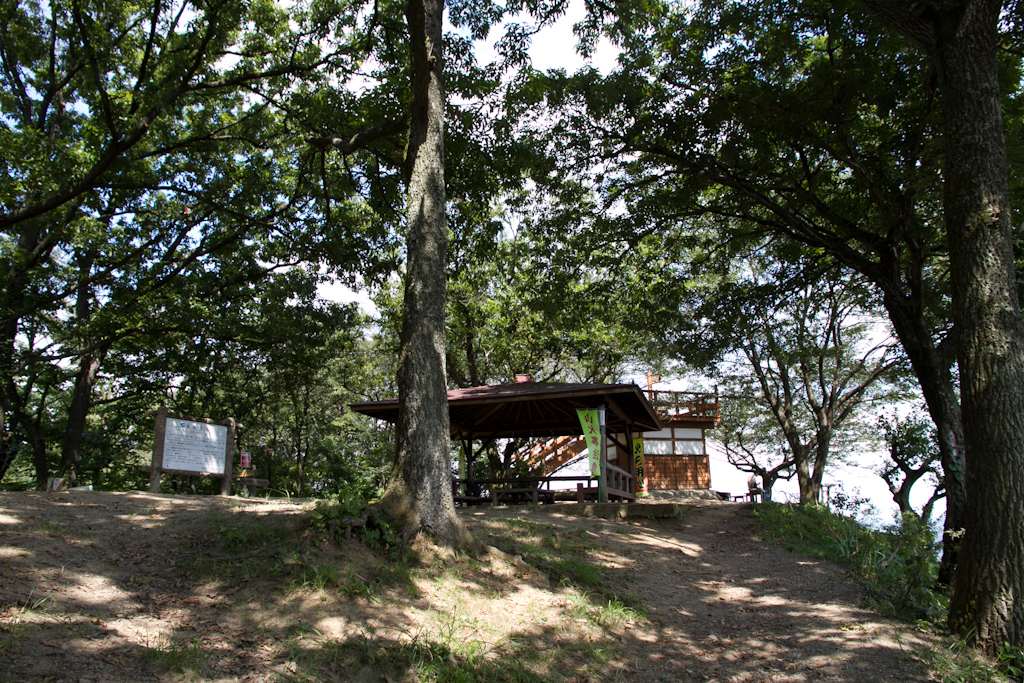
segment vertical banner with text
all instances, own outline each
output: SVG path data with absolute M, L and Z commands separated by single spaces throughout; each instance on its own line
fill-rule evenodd
M 635 474 L 636 490 L 639 493 L 646 493 L 648 489 L 647 480 L 645 474 L 643 440 L 642 438 L 633 439 L 632 448 Z
M 586 410 L 578 409 L 577 412 L 587 445 L 591 476 L 600 476 L 602 439 L 601 440 L 600 418 L 597 410 Z

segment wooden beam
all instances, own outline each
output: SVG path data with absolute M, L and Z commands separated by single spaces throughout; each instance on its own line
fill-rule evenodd
M 600 470 L 599 481 L 599 502 L 603 503 L 608 501 L 607 492 L 607 438 L 606 420 L 600 420 L 600 429 L 601 443 L 599 457 Z M 598 408 L 599 417 L 603 415 L 606 407 L 603 405 Z
M 624 421 L 627 426 L 631 424 L 633 421 L 618 405 L 611 397 L 610 395 L 605 395 L 604 398 L 607 406 L 610 407 L 617 416 Z

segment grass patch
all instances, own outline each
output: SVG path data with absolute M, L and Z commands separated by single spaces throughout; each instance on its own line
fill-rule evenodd
M 587 588 L 595 588 L 601 586 L 604 582 L 603 571 L 587 560 L 570 557 L 553 560 L 550 565 L 550 570 L 556 577 L 580 587 Z
M 606 627 L 615 627 L 625 623 L 641 623 L 648 618 L 647 608 L 638 597 L 630 595 L 621 596 L 608 588 L 619 584 L 614 577 L 615 570 L 606 567 L 592 555 L 597 549 L 591 534 L 581 528 L 576 533 L 561 531 L 556 527 L 520 517 L 505 519 L 492 530 L 492 541 L 505 552 L 519 556 L 565 588 L 573 588 L 580 592 L 569 598 L 569 610 L 576 616 Z
M 884 614 L 915 622 L 921 627 L 944 632 L 948 608 L 948 598 L 945 590 L 935 584 L 938 562 L 935 540 L 929 529 L 914 517 L 905 517 L 900 523 L 878 530 L 865 527 L 855 520 L 816 506 L 797 506 L 768 503 L 756 508 L 752 513 L 763 537 L 777 542 L 790 551 L 834 562 L 846 566 L 867 591 L 873 607 Z M 928 648 L 919 653 L 932 672 L 933 679 L 942 683 L 1002 683 L 1024 680 L 1024 651 L 1005 645 L 993 662 L 962 640 L 950 640 L 946 645 Z
M 11 609 L 5 623 L 0 624 L 0 653 L 9 651 L 22 640 L 27 624 L 37 621 L 39 617 L 47 616 L 44 607 L 50 598 L 46 597 L 36 599 L 30 594 L 21 606 Z
M 216 578 L 232 581 L 266 579 L 280 580 L 299 575 L 302 568 L 295 546 L 303 520 L 300 516 L 265 517 L 261 516 L 253 517 L 244 512 L 226 512 L 217 510 L 205 516 L 201 523 L 174 535 L 181 549 L 177 566 L 184 576 L 194 578 Z
M 643 622 L 649 617 L 646 607 L 635 596 L 628 596 L 623 599 L 613 595 L 612 597 L 596 596 L 584 592 L 571 594 L 566 601 L 567 612 L 569 616 L 590 621 L 600 626 L 614 628 L 627 624 Z
M 64 535 L 70 531 L 72 525 L 70 521 L 65 518 L 53 521 L 42 521 L 39 528 L 42 533 L 51 537 L 59 537 Z
M 588 674 L 597 675 L 605 669 L 612 656 L 609 649 L 592 642 L 560 642 L 557 647 L 548 647 L 546 640 L 551 634 L 512 635 L 492 646 L 478 639 L 464 637 L 458 629 L 446 629 L 443 624 L 435 633 L 404 634 L 397 637 L 389 637 L 373 630 L 344 640 L 325 639 L 295 656 L 297 680 L 313 683 L 340 680 L 417 680 L 423 683 L 532 683 L 588 680 Z
M 943 624 L 946 616 L 948 601 L 944 593 L 936 589 L 935 581 L 938 565 L 934 536 L 925 524 L 911 517 L 904 518 L 901 523 L 879 530 L 865 527 L 852 518 L 839 515 L 819 506 L 797 506 L 768 503 L 755 508 L 752 513 L 763 537 L 777 542 L 790 551 L 835 562 L 849 568 L 852 576 L 864 586 L 874 607 L 883 614 L 933 625 Z
M 920 653 L 922 660 L 927 664 L 933 675 L 933 679 L 942 683 L 1008 683 L 1012 680 L 1020 681 L 1024 673 L 1008 661 L 1011 648 L 1004 649 L 1005 654 L 993 663 L 979 656 L 976 650 L 967 645 L 962 641 L 956 641 L 946 646 L 928 648 Z
M 213 655 L 211 651 L 207 649 L 196 639 L 186 642 L 176 636 L 169 640 L 162 641 L 155 645 L 146 647 L 143 653 L 143 660 L 158 670 L 202 676 Z

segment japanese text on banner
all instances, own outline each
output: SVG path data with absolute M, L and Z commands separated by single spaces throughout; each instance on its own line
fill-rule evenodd
M 647 492 L 647 481 L 645 475 L 643 442 L 642 438 L 633 439 L 632 446 L 635 474 L 636 488 L 637 492 Z
M 602 445 L 600 423 L 599 415 L 597 410 L 585 410 L 579 409 L 577 412 L 586 442 L 590 467 L 591 476 L 600 476 L 600 457 Z

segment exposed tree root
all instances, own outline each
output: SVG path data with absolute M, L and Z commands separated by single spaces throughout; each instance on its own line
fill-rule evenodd
M 485 550 L 487 556 L 506 562 L 528 576 L 537 580 L 541 583 L 546 586 L 550 583 L 548 576 L 523 560 L 521 556 L 513 556 L 493 546 L 486 545 Z

